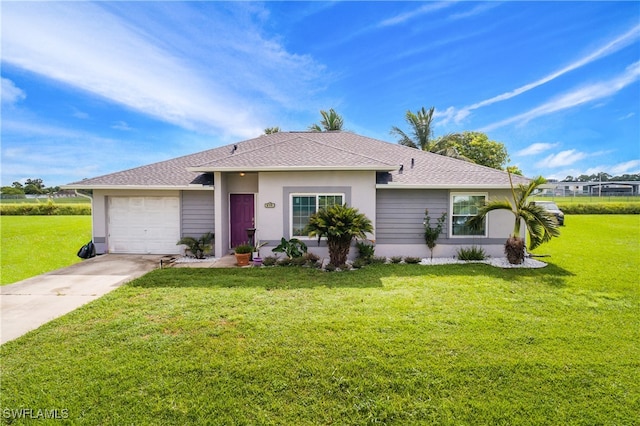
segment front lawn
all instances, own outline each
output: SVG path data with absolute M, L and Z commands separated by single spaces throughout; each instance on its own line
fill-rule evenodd
M 91 216 L 0 216 L 1 245 L 0 268 L 1 273 L 0 284 L 4 285 L 67 266 L 82 260 L 76 255 L 81 246 L 91 240 Z
M 640 292 L 638 286 L 640 263 L 640 216 L 574 216 L 569 227 L 562 228 L 562 237 L 537 250 L 550 265 L 538 270 L 504 270 L 478 264 L 441 266 L 377 265 L 357 271 L 333 273 L 287 267 L 255 269 L 164 269 L 151 273 L 70 314 L 1 347 L 2 370 L 0 401 L 5 423 L 26 409 L 57 410 L 76 424 L 371 424 L 638 424 L 640 420 Z

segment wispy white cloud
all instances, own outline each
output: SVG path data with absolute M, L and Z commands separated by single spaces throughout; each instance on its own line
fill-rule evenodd
M 574 149 L 570 149 L 572 150 L 567 150 L 554 154 L 548 156 L 543 160 L 537 163 L 535 167 L 542 168 L 553 168 L 562 167 L 570 165 L 587 157 L 589 155 Z
M 132 129 L 125 121 L 119 120 L 121 121 L 114 122 L 111 126 L 111 128 L 118 130 L 127 131 L 131 131 Z
M 636 113 L 632 112 L 630 113 L 629 113 L 619 118 L 620 121 L 625 120 L 631 118 L 635 116 L 635 114 Z
M 636 26 L 615 38 L 594 51 L 572 63 L 541 78 L 512 90 L 462 108 L 449 107 L 445 111 L 434 114 L 436 118 L 440 118 L 442 123 L 446 123 L 452 121 L 458 123 L 470 115 L 472 111 L 484 107 L 513 98 L 536 88 L 552 81 L 570 72 L 580 68 L 594 61 L 616 52 L 638 40 L 640 37 L 640 24 Z
M 75 108 L 73 108 L 72 116 L 79 119 L 84 120 L 86 120 L 90 118 L 90 115 L 87 113 L 79 110 Z
M 450 15 L 450 19 L 455 20 L 463 19 L 476 16 L 501 5 L 501 3 L 497 1 L 493 2 L 486 2 L 480 3 L 476 5 L 471 9 L 467 11 L 456 13 Z
M 529 111 L 486 126 L 480 130 L 485 132 L 514 123 L 525 123 L 535 118 L 578 106 L 590 102 L 608 97 L 613 95 L 636 81 L 640 78 L 640 61 L 628 66 L 625 72 L 607 81 L 603 81 L 579 88 L 560 96 Z
M 2 147 L 2 182 L 11 182 L 21 179 L 38 177 L 44 179 L 47 185 L 59 185 L 84 178 L 163 160 L 171 156 L 169 150 L 150 150 L 147 141 L 120 138 L 116 139 L 98 136 L 88 132 L 30 120 L 2 119 L 3 142 Z
M 640 158 L 616 164 L 612 166 L 607 169 L 609 174 L 613 175 L 632 174 L 640 173 Z
M 554 148 L 558 146 L 558 143 L 533 143 L 533 144 L 521 150 L 518 151 L 513 155 L 518 156 L 531 156 L 536 155 Z
M 446 1 L 439 2 L 427 3 L 419 7 L 408 12 L 403 13 L 384 20 L 379 23 L 377 27 L 388 27 L 403 24 L 418 17 L 443 9 L 452 6 L 456 2 Z
M 207 14 L 191 9 L 191 4 L 175 5 L 169 13 L 161 4 L 130 5 L 159 15 L 152 18 L 168 20 L 185 18 L 184 26 L 173 22 L 156 28 L 154 19 L 133 22 L 133 18 L 118 15 L 118 5 L 65 2 L 26 3 L 11 2 L 3 5 L 3 61 L 49 78 L 91 93 L 167 122 L 192 130 L 221 133 L 237 137 L 250 137 L 261 133 L 261 124 L 269 115 L 269 106 L 289 107 L 296 94 L 302 99 L 312 97 L 323 67 L 308 56 L 291 54 L 278 42 L 262 36 L 258 25 L 252 24 L 250 10 L 241 26 L 236 19 L 226 20 L 223 12 Z M 262 107 L 256 106 L 255 98 L 260 98 Z M 194 45 L 193 40 L 205 41 Z
M 24 91 L 16 86 L 14 82 L 8 79 L 3 77 L 1 80 L 1 102 L 4 104 L 14 104 L 26 98 L 26 95 Z

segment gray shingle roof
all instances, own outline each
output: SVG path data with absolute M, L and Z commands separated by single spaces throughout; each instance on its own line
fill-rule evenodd
M 508 173 L 475 164 L 347 132 L 279 132 L 189 155 L 73 183 L 66 186 L 72 188 L 127 187 L 186 187 L 190 184 L 201 183 L 203 172 L 224 171 L 310 170 L 318 169 L 331 170 L 374 170 L 382 173 L 383 180 L 391 186 L 400 185 L 443 187 L 508 187 Z M 514 183 L 526 183 L 526 179 L 514 175 Z

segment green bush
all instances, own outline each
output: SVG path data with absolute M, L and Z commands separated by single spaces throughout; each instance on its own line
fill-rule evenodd
M 566 214 L 580 215 L 585 214 L 640 214 L 640 202 L 610 202 L 608 203 L 566 203 L 568 204 L 561 203 L 557 203 L 559 208 Z
M 421 262 L 421 258 L 417 257 L 407 257 L 403 260 L 405 260 L 405 263 L 410 264 L 417 264 Z
M 368 262 L 363 258 L 359 257 L 353 262 L 352 267 L 355 269 L 359 269 L 368 265 Z
M 58 215 L 62 216 L 85 215 L 91 215 L 91 204 L 58 204 L 50 201 L 46 203 L 31 204 L 27 203 L 15 204 L 0 204 L 0 215 L 15 216 L 45 216 Z
M 375 250 L 375 246 L 367 241 L 359 241 L 355 243 L 358 250 L 358 254 L 357 258 L 362 260 L 368 262 L 373 258 Z
M 277 258 L 274 256 L 268 256 L 263 259 L 263 265 L 266 266 L 272 266 L 276 265 L 277 261 Z
M 459 260 L 470 261 L 480 261 L 486 259 L 486 252 L 480 247 L 476 246 L 472 246 L 468 248 L 460 248 L 457 252 L 457 257 Z
M 400 256 L 392 256 L 390 260 L 392 264 L 398 264 L 402 261 L 402 257 Z

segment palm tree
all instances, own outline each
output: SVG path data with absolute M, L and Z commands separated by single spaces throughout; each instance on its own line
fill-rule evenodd
M 310 236 L 317 236 L 319 240 L 323 237 L 327 237 L 327 242 L 331 264 L 337 267 L 343 266 L 346 262 L 352 240 L 357 237 L 364 239 L 367 232 L 373 232 L 373 227 L 372 222 L 363 214 L 359 212 L 357 208 L 349 207 L 345 205 L 336 204 L 328 208 L 319 210 L 311 216 L 306 230 Z
M 423 106 L 416 114 L 408 110 L 404 118 L 411 128 L 410 136 L 398 127 L 393 126 L 390 133 L 399 137 L 398 144 L 434 153 L 467 161 L 472 161 L 460 154 L 456 148 L 444 137 L 432 141 L 433 131 L 431 128 L 431 123 L 436 107 L 432 107 L 427 111 Z
M 432 133 L 431 124 L 433 116 L 436 107 L 432 107 L 427 111 L 423 106 L 415 115 L 411 110 L 406 111 L 405 120 L 412 127 L 411 136 L 407 135 L 404 131 L 393 125 L 390 134 L 399 136 L 399 144 L 425 151 L 431 151 L 431 143 Z
M 277 133 L 281 131 L 282 130 L 278 127 L 267 127 L 269 128 L 265 128 L 264 131 L 265 135 Z
M 196 238 L 187 236 L 182 238 L 178 241 L 177 245 L 186 245 L 189 249 L 193 256 L 198 259 L 202 259 L 206 253 L 211 247 L 211 243 L 214 238 L 214 233 L 209 232 L 196 239 Z
M 523 221 L 526 225 L 530 238 L 529 247 L 530 251 L 553 238 L 560 235 L 558 224 L 554 216 L 541 207 L 528 201 L 528 197 L 541 185 L 547 181 L 540 176 L 530 181 L 528 185 L 519 184 L 515 189 L 510 172 L 508 173 L 512 194 L 512 201 L 506 199 L 502 200 L 495 200 L 487 203 L 478 210 L 478 214 L 469 220 L 469 225 L 476 228 L 481 227 L 487 214 L 494 210 L 507 210 L 513 213 L 515 217 L 514 230 L 505 243 L 505 253 L 509 262 L 513 264 L 520 264 L 524 262 L 525 252 L 525 243 L 521 235 L 521 226 Z
M 309 126 L 309 130 L 314 131 L 322 132 L 323 131 L 338 131 L 342 130 L 343 124 L 343 119 L 333 108 L 328 111 L 321 110 L 320 112 L 323 118 L 320 122 L 320 124 L 313 124 Z

